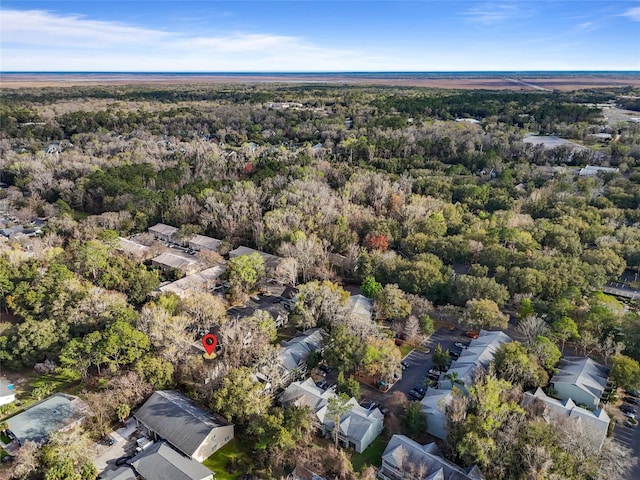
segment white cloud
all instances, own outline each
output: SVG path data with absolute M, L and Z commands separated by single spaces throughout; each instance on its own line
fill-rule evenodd
M 621 15 L 629 18 L 634 21 L 640 21 L 640 7 L 636 7 L 628 9 Z
M 483 3 L 468 10 L 464 15 L 469 21 L 486 25 L 490 25 L 504 22 L 512 18 L 517 14 L 518 10 L 514 4 L 508 3 Z
M 16 10 L 2 10 L 0 16 L 2 70 L 30 70 L 39 71 L 54 70 L 132 70 L 181 71 L 329 70 L 339 68 L 366 68 L 372 60 L 370 56 L 352 50 L 323 48 L 312 44 L 300 37 L 259 33 L 237 33 L 200 36 L 90 19 L 77 15 L 61 15 L 39 10 L 22 11 Z

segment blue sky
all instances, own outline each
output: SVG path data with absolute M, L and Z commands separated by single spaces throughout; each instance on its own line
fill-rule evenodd
M 483 1 L 303 1 L 126 1 L 19 1 L 3 0 L 0 9 L 0 71 L 196 71 L 200 72 L 376 71 L 609 70 L 640 70 L 640 1 L 539 0 Z

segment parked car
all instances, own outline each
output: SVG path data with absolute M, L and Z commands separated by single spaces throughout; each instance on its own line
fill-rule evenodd
M 104 445 L 109 446 L 113 445 L 115 442 L 115 441 L 111 436 L 107 435 L 102 438 L 100 442 L 101 443 Z
M 635 413 L 629 412 L 623 412 L 624 416 L 630 419 L 636 420 L 635 419 Z
M 629 418 L 625 420 L 624 424 L 626 427 L 633 428 L 637 427 L 638 423 L 635 419 L 633 420 Z
M 317 381 L 316 386 L 324 390 L 326 390 L 328 386 L 328 382 L 326 380 L 322 380 L 318 382 Z
M 479 332 L 477 331 L 468 331 L 464 333 L 468 338 L 475 339 L 477 339 L 479 336 Z
M 403 343 L 403 341 L 398 338 L 397 337 L 394 341 L 395 345 L 397 346 L 401 346 Z
M 630 404 L 636 405 L 640 405 L 640 401 L 638 398 L 632 397 L 624 397 L 624 401 Z
M 326 374 L 330 373 L 332 368 L 325 364 L 319 364 L 317 368 Z
M 409 368 L 410 366 L 410 364 L 409 363 L 405 361 L 401 361 L 401 366 L 405 369 Z
M 459 358 L 460 356 L 460 354 L 458 352 L 454 351 L 449 351 L 449 356 L 454 360 Z
M 456 342 L 455 341 L 454 346 L 461 349 L 465 349 L 469 346 L 468 345 L 461 342 Z
M 421 399 L 425 396 L 419 392 L 415 389 L 412 389 L 412 390 L 408 392 L 408 396 L 417 400 L 423 400 Z
M 632 396 L 635 397 L 640 397 L 640 391 L 635 389 L 631 389 L 626 391 L 627 394 Z
M 371 410 L 376 407 L 376 403 L 373 401 L 365 399 L 366 400 L 364 400 L 360 402 L 360 406 L 368 410 Z
M 6 463 L 14 459 L 13 458 L 13 457 L 9 455 L 6 455 L 2 457 L 1 461 L 4 463 Z
M 388 415 L 390 411 L 389 408 L 388 408 L 384 406 L 380 406 L 379 409 L 383 416 L 387 416 Z
M 619 407 L 622 412 L 625 413 L 636 413 L 636 408 L 633 407 L 629 405 L 624 404 Z
M 424 396 L 426 393 L 426 388 L 419 386 L 418 386 L 413 389 L 414 390 Z

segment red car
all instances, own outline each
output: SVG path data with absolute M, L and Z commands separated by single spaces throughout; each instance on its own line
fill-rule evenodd
M 464 334 L 469 338 L 473 339 L 477 339 L 479 336 L 479 332 L 477 331 L 468 331 Z

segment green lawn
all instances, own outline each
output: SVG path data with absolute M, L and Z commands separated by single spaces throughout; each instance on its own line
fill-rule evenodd
M 355 453 L 352 455 L 350 460 L 355 471 L 359 472 L 363 470 L 366 466 L 371 465 L 378 467 L 382 464 L 382 455 L 388 442 L 381 434 L 375 439 L 363 453 Z
M 247 452 L 241 449 L 235 438 L 222 448 L 206 459 L 202 464 L 215 473 L 215 480 L 236 480 L 240 475 L 247 473 L 248 467 L 251 466 Z
M 0 441 L 1 439 L 4 444 L 8 444 L 12 441 L 11 440 L 8 436 L 3 433 L 0 433 Z

